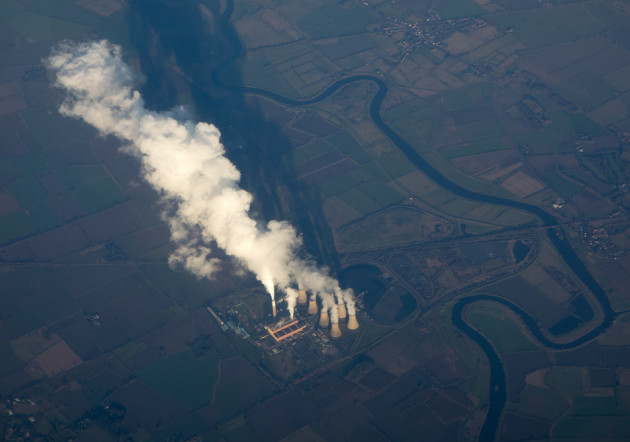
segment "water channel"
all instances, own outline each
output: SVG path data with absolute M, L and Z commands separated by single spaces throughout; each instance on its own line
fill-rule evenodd
M 212 78 L 215 84 L 223 89 L 242 94 L 258 95 L 292 107 L 307 106 L 323 101 L 345 86 L 357 82 L 371 82 L 378 88 L 370 104 L 369 111 L 372 121 L 417 168 L 443 188 L 460 197 L 486 204 L 491 204 L 526 211 L 538 217 L 547 228 L 547 236 L 567 265 L 592 293 L 598 302 L 603 314 L 603 320 L 599 325 L 580 337 L 569 343 L 559 344 L 547 339 L 533 317 L 516 305 L 502 298 L 488 295 L 474 295 L 461 298 L 454 305 L 452 311 L 452 323 L 463 333 L 479 345 L 486 355 L 490 364 L 490 384 L 488 413 L 481 430 L 478 441 L 493 441 L 506 400 L 506 377 L 502 362 L 489 341 L 464 321 L 464 311 L 467 306 L 479 301 L 493 301 L 508 307 L 518 315 L 534 337 L 544 346 L 554 350 L 571 349 L 597 337 L 612 324 L 615 314 L 605 293 L 573 249 L 554 216 L 537 206 L 492 195 L 483 194 L 460 186 L 443 175 L 431 165 L 403 138 L 383 121 L 380 115 L 381 106 L 389 88 L 382 79 L 369 75 L 355 75 L 342 78 L 314 97 L 302 100 L 295 100 L 264 89 L 242 86 L 233 86 L 222 81 L 220 74 L 222 69 L 226 68 L 241 56 L 242 46 L 230 22 L 233 6 L 232 1 L 228 0 L 225 12 L 221 18 L 221 28 L 224 36 L 230 43 L 233 49 L 232 55 L 213 71 Z

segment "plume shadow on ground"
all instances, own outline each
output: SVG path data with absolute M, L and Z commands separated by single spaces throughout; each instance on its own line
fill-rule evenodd
M 146 0 L 130 0 L 130 39 L 137 52 L 142 72 L 146 79 L 140 90 L 148 108 L 156 110 L 170 109 L 177 104 L 177 89 L 163 68 L 169 59 L 174 60 L 182 74 L 192 82 L 191 96 L 195 118 L 215 125 L 220 129 L 228 157 L 242 173 L 241 187 L 254 195 L 253 209 L 263 220 L 284 219 L 295 225 L 303 236 L 305 249 L 319 264 L 329 266 L 333 274 L 339 271 L 339 263 L 332 236 L 321 208 L 321 197 L 319 193 L 295 180 L 295 173 L 280 163 L 280 154 L 291 153 L 291 145 L 278 126 L 264 118 L 259 110 L 246 105 L 242 94 L 234 90 L 243 85 L 242 76 L 232 61 L 241 55 L 242 45 L 229 20 L 231 1 L 226 12 L 222 11 L 219 1 L 204 1 L 201 5 L 207 12 L 201 13 L 200 4 L 193 2 L 172 2 L 168 4 Z M 230 78 L 230 92 L 222 89 L 212 82 L 213 72 L 218 69 Z M 290 191 L 289 209 L 284 211 L 282 202 L 274 190 L 284 184 Z

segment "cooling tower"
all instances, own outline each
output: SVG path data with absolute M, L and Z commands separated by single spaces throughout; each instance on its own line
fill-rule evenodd
M 315 314 L 318 312 L 318 308 L 317 303 L 315 299 L 311 299 L 309 302 L 308 308 L 307 312 L 310 314 Z
M 338 323 L 332 323 L 331 326 L 330 333 L 332 338 L 337 338 L 341 336 L 341 331 Z
M 339 319 L 343 319 L 346 318 L 347 314 L 346 308 L 344 303 L 343 302 L 339 304 L 337 304 L 338 312 L 338 317 Z
M 356 318 L 356 315 L 348 315 L 348 317 L 347 328 L 350 330 L 354 330 L 359 328 L 359 324 Z
M 330 323 L 329 319 L 329 315 L 327 310 L 322 310 L 320 315 L 319 326 L 323 328 L 328 327 L 329 323 Z
M 306 290 L 300 289 L 298 293 L 298 298 L 297 302 L 300 304 L 306 304 L 307 302 L 307 295 Z
M 276 301 L 274 300 L 272 300 L 272 313 L 273 317 L 276 317 L 277 312 L 276 307 Z

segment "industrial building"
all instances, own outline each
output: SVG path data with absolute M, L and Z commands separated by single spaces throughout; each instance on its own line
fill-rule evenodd
M 276 342 L 280 342 L 287 338 L 296 334 L 303 330 L 307 325 L 299 325 L 299 320 L 295 320 L 289 323 L 274 330 L 269 327 L 265 327 L 268 332 Z

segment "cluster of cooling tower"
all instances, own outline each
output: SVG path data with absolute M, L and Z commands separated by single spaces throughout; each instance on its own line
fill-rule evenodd
M 338 322 L 333 322 L 331 325 L 329 311 L 323 308 L 320 313 L 319 326 L 323 328 L 330 326 L 330 333 L 332 338 L 337 338 L 341 336 L 341 330 Z M 337 318 L 341 320 L 342 319 L 348 318 L 347 323 L 347 328 L 350 330 L 358 329 L 359 324 L 356 318 L 356 314 L 348 315 L 345 304 L 343 302 L 336 304 L 337 312 Z M 310 314 L 317 314 L 319 310 L 317 302 L 313 296 L 309 301 L 305 290 L 299 290 L 298 297 L 298 304 L 305 304 L 308 302 L 308 308 L 307 312 Z

